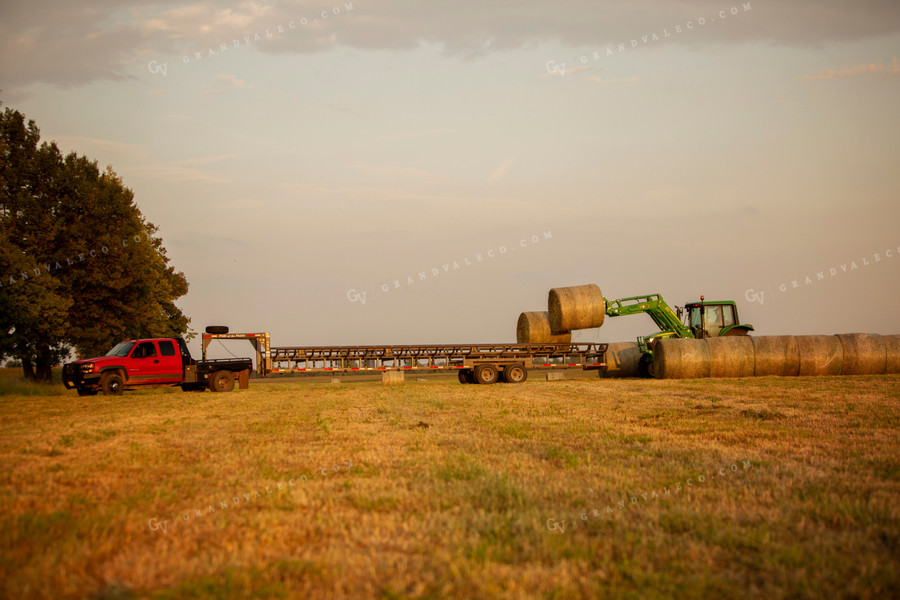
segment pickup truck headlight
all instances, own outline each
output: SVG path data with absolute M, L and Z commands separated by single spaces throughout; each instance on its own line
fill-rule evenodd
M 93 373 L 95 368 L 95 367 L 94 363 L 88 363 L 80 365 L 80 369 L 82 374 L 86 374 Z

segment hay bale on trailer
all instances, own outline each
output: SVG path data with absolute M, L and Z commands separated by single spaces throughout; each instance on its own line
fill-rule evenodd
M 840 338 L 843 354 L 842 375 L 850 375 L 885 374 L 886 356 L 884 343 L 880 335 L 874 334 L 854 333 L 852 334 L 839 334 L 835 337 Z
M 615 342 L 608 344 L 606 355 L 607 368 L 604 370 L 600 370 L 600 377 L 639 377 L 639 372 L 638 367 L 641 355 L 636 342 Z
M 563 333 L 555 334 L 551 332 L 548 312 L 522 312 L 518 319 L 516 331 L 517 343 L 540 343 L 567 344 L 571 343 L 571 333 L 567 332 Z
M 797 376 L 800 369 L 800 351 L 796 338 L 792 336 L 756 336 L 748 338 L 753 340 L 755 355 L 755 363 L 754 376 Z
M 588 284 L 579 286 L 556 288 L 550 290 L 548 298 L 548 308 L 551 332 L 555 334 L 564 333 L 580 329 L 586 329 L 600 327 L 604 322 L 606 307 L 600 288 L 594 284 Z
M 826 335 L 806 335 L 795 337 L 800 355 L 800 366 L 798 376 L 825 376 L 838 375 L 842 374 L 843 356 L 842 345 L 838 337 Z
M 673 379 L 704 378 L 710 376 L 710 357 L 709 346 L 704 339 L 682 338 L 660 339 L 656 344 L 654 354 L 654 377 L 661 379 Z
M 886 364 L 885 373 L 892 374 L 900 373 L 900 335 L 881 336 L 885 346 Z
M 755 370 L 755 351 L 753 342 L 749 336 L 726 336 L 705 339 L 709 349 L 710 377 L 753 377 Z

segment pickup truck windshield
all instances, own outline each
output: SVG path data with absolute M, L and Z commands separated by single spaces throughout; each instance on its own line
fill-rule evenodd
M 126 357 L 129 353 L 136 342 L 130 341 L 128 342 L 122 342 L 118 344 L 105 355 L 107 356 Z

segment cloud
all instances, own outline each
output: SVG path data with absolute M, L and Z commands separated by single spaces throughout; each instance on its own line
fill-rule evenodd
M 543 0 L 498 1 L 483 3 L 442 0 L 327 0 L 298 0 L 273 4 L 251 0 L 199 1 L 153 5 L 144 0 L 48 0 L 40 3 L 27 0 L 4 0 L 0 13 L 0 67 L 6 92 L 39 81 L 62 87 L 81 85 L 95 81 L 149 77 L 148 60 L 169 61 L 173 69 L 183 56 L 230 44 L 229 52 L 314 53 L 342 46 L 365 50 L 410 49 L 425 43 L 440 44 L 447 54 L 470 60 L 500 50 L 512 50 L 550 42 L 572 48 L 598 50 L 693 21 L 694 34 L 668 37 L 667 43 L 689 45 L 716 43 L 766 42 L 778 45 L 813 46 L 828 42 L 857 40 L 900 32 L 900 3 L 895 0 L 795 0 L 779 3 L 736 0 L 682 0 L 678 2 L 617 0 L 587 3 L 582 0 L 560 0 L 550 5 Z M 243 35 L 253 40 L 244 44 Z
M 890 64 L 886 65 L 879 61 L 878 63 L 862 64 L 851 67 L 839 69 L 827 68 L 814 75 L 804 75 L 793 80 L 801 82 L 818 81 L 836 81 L 859 76 L 877 74 L 875 75 L 900 76 L 900 61 L 895 56 Z
M 488 178 L 491 181 L 500 181 L 505 178 L 506 174 L 513 165 L 518 157 L 519 156 L 513 156 L 504 161 L 501 165 L 494 170 Z
M 119 175 L 129 174 L 149 177 L 159 181 L 182 182 L 220 183 L 225 179 L 188 167 L 208 164 L 231 158 L 237 155 L 222 155 L 183 160 L 176 164 L 166 164 L 155 161 L 146 146 L 102 139 L 79 136 L 61 135 L 53 138 L 63 153 L 72 151 L 97 161 L 100 165 L 111 164 Z
M 245 81 L 230 74 L 222 74 L 217 76 L 216 76 L 209 88 L 206 91 L 206 93 L 213 94 L 223 94 L 230 90 L 239 89 L 253 89 L 253 86 Z

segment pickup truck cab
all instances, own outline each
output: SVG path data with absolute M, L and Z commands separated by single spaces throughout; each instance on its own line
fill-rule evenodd
M 232 391 L 236 377 L 242 390 L 249 386 L 249 376 L 252 363 L 250 358 L 198 361 L 192 358 L 185 342 L 180 338 L 155 338 L 123 341 L 111 349 L 105 356 L 71 362 L 63 366 L 63 383 L 67 389 L 76 389 L 81 396 L 94 395 L 101 391 L 105 395 L 120 395 L 127 389 L 146 387 L 180 386 L 184 391 L 201 391 L 207 388 L 215 392 Z

